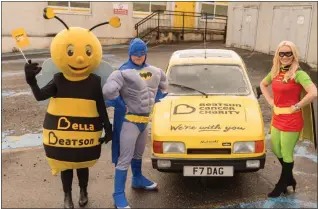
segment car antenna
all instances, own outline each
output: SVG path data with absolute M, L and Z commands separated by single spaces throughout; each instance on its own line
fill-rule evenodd
M 204 46 L 205 60 L 206 58 L 206 28 L 204 31 Z M 206 22 L 207 20 L 207 18 L 205 18 Z M 206 16 L 207 17 L 207 14 L 205 14 Z
M 206 31 L 205 29 L 204 36 L 204 46 L 205 56 L 205 60 L 206 58 Z
M 204 48 L 205 60 L 207 58 L 206 55 L 206 28 L 204 31 Z M 204 95 L 207 97 L 205 98 L 208 98 L 208 94 Z M 205 69 L 207 69 L 206 66 Z M 207 17 L 206 19 L 207 22 Z M 207 14 L 205 15 L 207 16 Z

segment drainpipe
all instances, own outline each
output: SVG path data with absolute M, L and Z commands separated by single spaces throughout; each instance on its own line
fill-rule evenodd
M 228 17 L 226 19 L 225 29 L 224 36 L 224 45 L 226 43 L 227 31 Z
M 160 28 L 159 30 L 160 22 L 160 11 L 158 11 L 158 22 L 157 35 L 157 40 L 159 40 L 160 34 Z
M 138 28 L 138 24 L 136 28 L 137 33 L 137 37 L 139 37 L 138 30 L 139 26 Z
M 206 15 L 205 20 L 205 30 L 204 41 L 206 41 L 207 27 L 207 13 L 204 15 Z
M 184 40 L 184 12 L 182 12 L 183 20 L 182 33 L 182 40 Z

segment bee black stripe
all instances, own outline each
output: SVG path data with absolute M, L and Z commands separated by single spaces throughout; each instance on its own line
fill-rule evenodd
M 45 119 L 44 121 L 43 128 L 49 130 L 73 131 L 81 131 L 92 132 L 101 131 L 103 127 L 99 117 L 87 118 L 80 117 L 62 116 L 56 116 L 49 113 L 46 113 Z
M 54 82 L 58 84 L 58 90 L 56 96 L 56 98 L 71 98 L 78 99 L 95 100 L 95 99 L 98 95 L 98 89 L 101 88 L 100 79 L 94 74 L 90 74 L 88 78 L 84 80 L 76 82 L 72 82 L 68 80 L 64 77 L 62 73 L 56 73 Z M 87 86 L 91 86 L 88 89 Z
M 101 145 L 93 146 L 94 147 L 76 148 L 56 147 L 43 144 L 46 154 L 47 157 L 53 159 L 61 161 L 70 162 L 83 162 L 95 160 L 99 159 L 101 151 Z

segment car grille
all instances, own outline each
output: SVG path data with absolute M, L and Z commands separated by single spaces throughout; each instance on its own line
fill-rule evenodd
M 231 154 L 231 148 L 208 148 L 206 149 L 187 149 L 187 154 Z

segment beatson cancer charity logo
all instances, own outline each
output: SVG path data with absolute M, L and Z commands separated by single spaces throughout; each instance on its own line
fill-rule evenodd
M 174 107 L 173 112 L 174 115 L 180 115 L 191 114 L 197 111 L 198 111 L 199 114 L 214 114 L 233 115 L 237 115 L 241 113 L 242 108 L 241 104 L 223 103 L 201 103 L 200 102 L 199 107 L 194 107 L 187 104 L 179 104 Z

